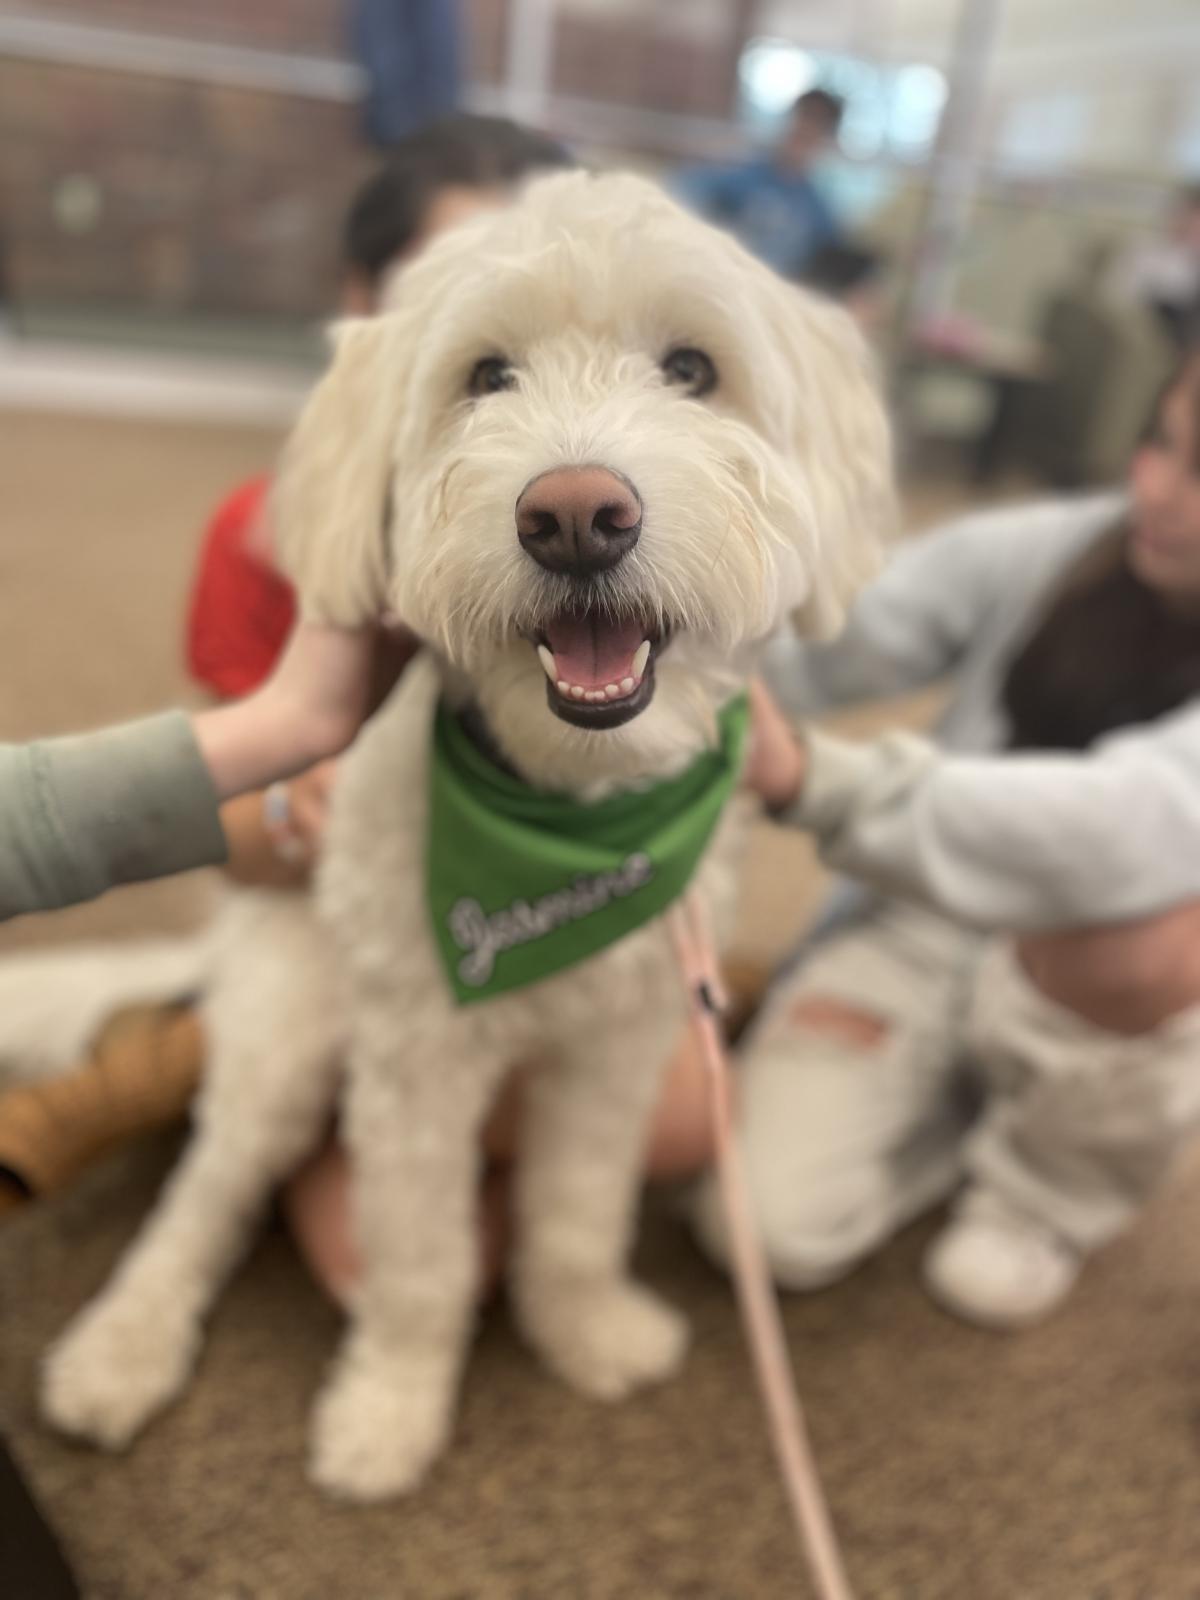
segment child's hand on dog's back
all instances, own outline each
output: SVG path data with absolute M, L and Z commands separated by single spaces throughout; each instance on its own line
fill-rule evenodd
M 338 761 L 331 756 L 263 792 L 244 795 L 225 804 L 221 814 L 229 852 L 226 870 L 233 880 L 251 887 L 302 887 L 308 883 L 311 870 L 320 857 Z M 395 619 L 374 630 L 364 682 L 338 686 L 338 676 L 345 677 L 345 661 L 335 656 L 330 697 L 344 716 L 346 696 L 360 696 L 369 716 L 388 696 L 419 644 Z M 339 747 L 345 730 L 334 727 L 332 736 Z
M 744 775 L 745 784 L 757 793 L 771 812 L 785 811 L 796 802 L 804 783 L 806 772 L 806 752 L 803 744 L 760 680 L 754 680 L 750 686 L 751 727 L 749 749 Z

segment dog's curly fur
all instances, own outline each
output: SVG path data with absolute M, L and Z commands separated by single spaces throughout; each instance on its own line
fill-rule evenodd
M 811 633 L 836 630 L 852 592 L 873 567 L 891 499 L 886 427 L 860 340 L 844 314 L 790 287 L 639 178 L 572 174 L 538 180 L 517 205 L 454 231 L 399 277 L 386 315 L 338 329 L 333 367 L 313 396 L 288 448 L 276 511 L 286 554 L 309 612 L 352 624 L 386 600 L 431 645 L 344 761 L 315 903 L 269 892 L 240 894 L 225 916 L 206 1009 L 212 1056 L 189 1152 L 115 1278 L 54 1347 L 45 1368 L 45 1413 L 64 1430 L 119 1448 L 187 1382 L 205 1315 L 268 1193 L 314 1144 L 341 1091 L 343 1134 L 353 1156 L 363 1277 L 343 1346 L 314 1413 L 312 1476 L 334 1494 L 368 1500 L 412 1489 L 445 1445 L 471 1325 L 476 1278 L 475 1202 L 479 1127 L 506 1070 L 531 1060 L 517 1185 L 513 1301 L 523 1332 L 556 1372 L 588 1395 L 614 1400 L 675 1370 L 686 1346 L 682 1319 L 626 1275 L 645 1124 L 683 1017 L 676 978 L 658 925 L 533 988 L 460 1010 L 450 1000 L 422 904 L 428 734 L 436 696 L 475 705 L 505 757 L 533 784 L 589 797 L 678 773 L 713 739 L 716 710 L 751 672 L 756 649 L 789 614 Z M 514 534 L 513 507 L 524 486 L 551 467 L 600 463 L 638 487 L 645 518 L 636 550 L 586 587 L 589 607 L 670 631 L 647 708 L 612 731 L 585 730 L 557 716 L 530 638 L 580 592 L 530 559 Z M 700 870 L 699 884 L 718 910 L 730 903 L 739 806 L 732 806 Z M 663 355 L 683 345 L 708 352 L 720 376 L 712 395 L 695 399 L 664 378 Z M 514 387 L 470 400 L 467 375 L 484 356 L 512 362 Z

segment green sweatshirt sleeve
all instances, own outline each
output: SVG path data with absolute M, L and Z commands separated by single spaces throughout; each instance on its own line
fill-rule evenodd
M 114 886 L 220 862 L 226 857 L 217 796 L 186 715 L 176 711 L 89 734 L 18 745 L 0 745 L 0 919 L 91 899 Z

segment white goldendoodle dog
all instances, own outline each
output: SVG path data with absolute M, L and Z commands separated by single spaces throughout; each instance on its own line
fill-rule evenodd
M 792 288 L 640 178 L 570 174 L 536 181 L 517 205 L 455 230 L 398 279 L 387 314 L 338 328 L 335 359 L 294 433 L 282 474 L 276 515 L 291 567 L 310 611 L 353 623 L 385 601 L 430 644 L 344 761 L 315 902 L 267 892 L 238 894 L 225 915 L 206 1007 L 212 1054 L 188 1153 L 116 1275 L 48 1356 L 44 1410 L 61 1429 L 119 1448 L 184 1387 L 200 1349 L 201 1323 L 271 1190 L 314 1144 L 338 1099 L 356 1176 L 356 1215 L 364 1273 L 342 1349 L 314 1411 L 312 1476 L 332 1493 L 368 1500 L 413 1488 L 445 1445 L 473 1317 L 476 1271 L 475 1200 L 480 1125 L 507 1070 L 531 1060 L 517 1183 L 513 1301 L 524 1335 L 556 1372 L 587 1395 L 613 1400 L 675 1371 L 686 1346 L 683 1320 L 626 1273 L 645 1124 L 684 1015 L 678 979 L 658 920 L 553 977 L 475 1005 L 455 1004 L 425 905 L 430 731 L 438 698 L 463 717 L 472 737 L 535 788 L 591 800 L 679 775 L 715 742 L 718 710 L 743 687 L 759 646 L 785 618 L 828 633 L 874 561 L 891 502 L 887 430 L 862 344 L 844 314 Z M 737 806 L 720 823 L 695 878 L 718 916 L 732 898 Z

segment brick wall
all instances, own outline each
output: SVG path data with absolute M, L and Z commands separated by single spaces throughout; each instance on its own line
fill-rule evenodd
M 722 117 L 728 112 L 728 63 L 723 51 L 704 41 L 675 34 L 647 8 L 636 23 L 565 14 L 555 35 L 554 88 L 560 94 L 639 108 L 707 117 Z
M 98 309 L 147 307 L 161 312 L 312 318 L 327 309 L 336 280 L 338 235 L 347 197 L 374 159 L 361 140 L 357 111 L 349 105 L 291 95 L 0 56 L 0 228 L 7 276 L 18 300 Z M 561 95 L 710 116 L 724 112 L 728 63 L 699 39 L 672 36 L 649 4 L 635 19 L 562 12 L 556 35 L 554 84 Z M 345 0 L 94 0 L 25 0 L 24 12 L 107 27 L 323 57 L 344 56 Z M 468 82 L 497 83 L 505 70 L 507 0 L 465 0 L 463 29 Z
M 496 84 L 504 79 L 507 39 L 508 0 L 464 0 L 462 7 L 462 33 L 465 50 L 465 65 L 468 82 L 476 84 Z
M 174 34 L 191 39 L 272 49 L 303 51 L 315 54 L 341 54 L 345 47 L 346 0 L 201 0 L 72 0 L 23 0 L 18 8 L 22 13 L 152 34 Z
M 356 111 L 348 106 L 231 88 L 0 59 L 0 181 L 9 275 L 17 299 L 100 308 L 144 305 L 158 311 L 310 317 L 327 307 L 336 278 L 337 235 L 347 195 L 369 162 L 358 139 Z

